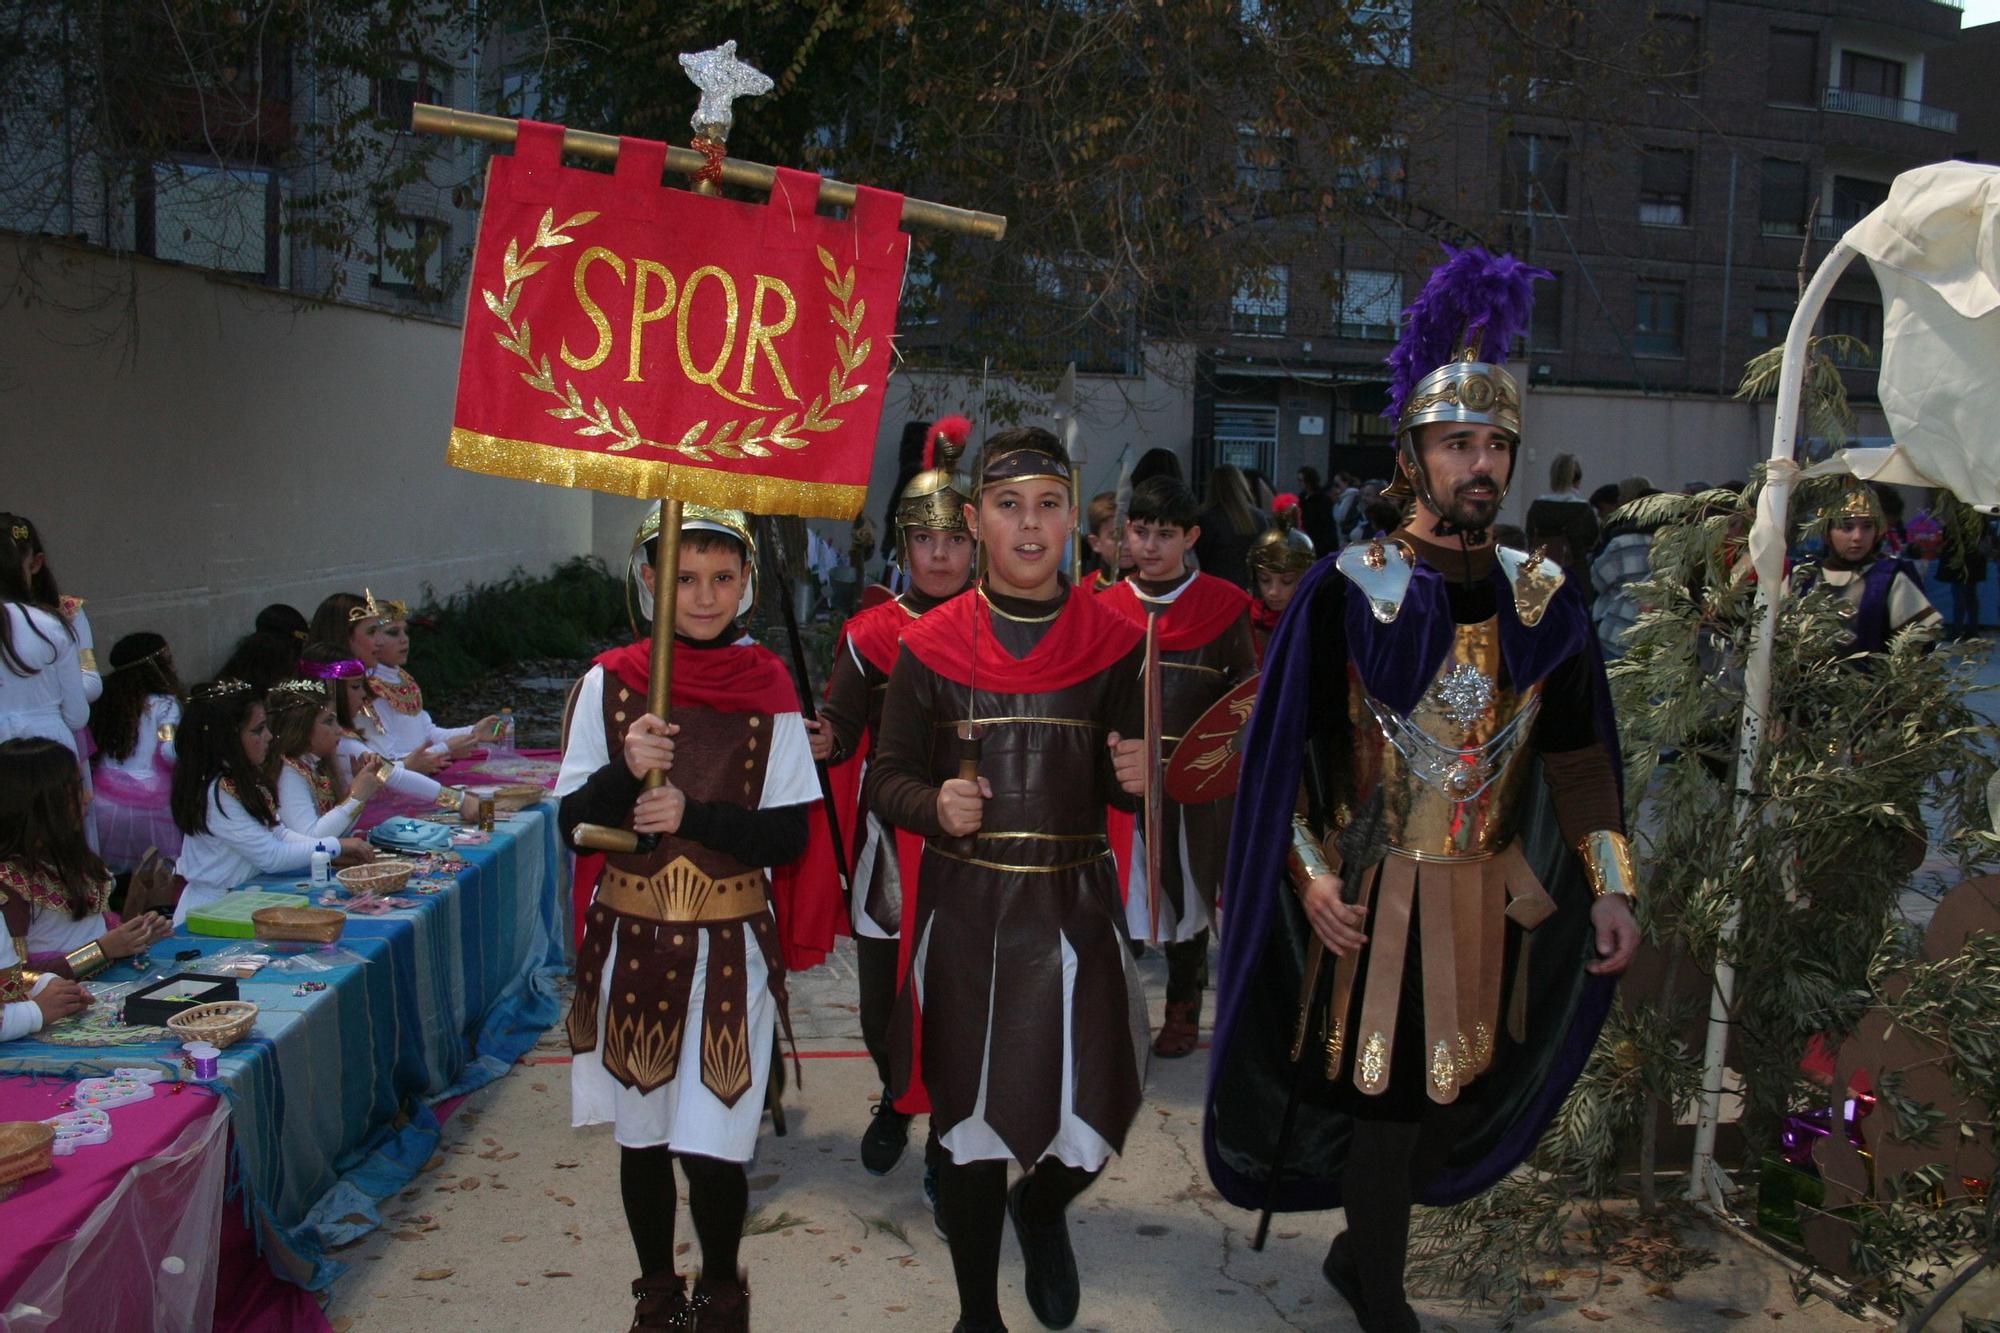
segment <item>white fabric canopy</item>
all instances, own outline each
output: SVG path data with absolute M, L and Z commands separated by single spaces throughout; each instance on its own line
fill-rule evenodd
M 1944 485 L 1969 504 L 2000 504 L 2000 167 L 1950 161 L 1914 169 L 1897 176 L 1886 201 L 1846 233 L 1845 243 L 1869 258 L 1885 300 L 1878 393 L 1897 447 L 1892 451 L 1848 451 L 1901 454 L 1890 463 L 1914 470 L 1918 484 Z

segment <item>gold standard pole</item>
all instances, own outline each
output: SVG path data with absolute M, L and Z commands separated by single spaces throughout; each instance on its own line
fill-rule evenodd
M 517 134 L 516 120 L 419 102 L 412 109 L 412 127 L 415 132 L 447 135 L 500 145 L 513 145 Z M 1005 237 L 1006 217 L 905 197 L 901 218 L 903 224 L 924 226 L 996 240 Z M 563 153 L 607 161 L 618 157 L 617 136 L 568 128 L 563 139 Z M 776 172 L 771 166 L 726 157 L 721 163 L 722 184 L 768 190 L 775 184 Z M 666 161 L 668 169 L 693 176 L 707 167 L 707 158 L 694 149 L 668 146 Z M 820 184 L 821 201 L 850 208 L 858 199 L 855 185 L 830 179 Z

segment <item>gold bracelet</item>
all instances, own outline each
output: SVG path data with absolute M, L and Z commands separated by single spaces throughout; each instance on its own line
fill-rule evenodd
M 461 789 L 441 785 L 439 793 L 434 799 L 435 808 L 446 810 L 455 810 L 461 807 L 466 793 Z
M 79 661 L 81 670 L 91 673 L 98 673 L 98 666 L 93 648 L 84 648 L 79 651 Z
M 1629 842 L 1623 833 L 1613 830 L 1597 830 L 1586 835 L 1578 844 L 1577 851 L 1587 873 L 1594 899 L 1613 893 L 1623 894 L 1633 906 L 1638 902 L 1638 879 Z
M 1313 879 L 1333 874 L 1305 816 L 1294 815 L 1291 827 L 1291 842 L 1286 861 L 1287 870 L 1296 891 L 1302 895 Z
M 93 941 L 65 956 L 73 978 L 80 981 L 93 976 L 109 967 L 112 962 L 103 951 L 98 941 Z

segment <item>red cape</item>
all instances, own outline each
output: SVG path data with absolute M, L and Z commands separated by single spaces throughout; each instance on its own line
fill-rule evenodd
M 767 648 L 755 643 L 696 649 L 682 648 L 674 654 L 670 696 L 672 708 L 704 707 L 717 711 L 774 715 L 802 711 L 792 677 L 781 659 Z M 821 801 L 808 809 L 809 838 L 806 852 L 795 862 L 771 868 L 773 910 L 779 926 L 779 942 L 788 972 L 817 967 L 831 950 L 841 905 L 838 874 Z M 601 654 L 595 662 L 626 687 L 643 696 L 648 692 L 652 647 L 650 638 Z M 573 878 L 576 939 L 582 940 L 584 917 L 605 861 L 601 853 L 579 853 Z
M 1067 596 L 1054 623 L 1025 658 L 1015 658 L 994 637 L 983 598 L 975 588 L 930 611 L 903 633 L 903 646 L 929 669 L 956 683 L 1000 693 L 1045 692 L 1069 687 L 1109 667 L 1138 645 L 1144 630 L 1106 608 L 1103 597 Z
M 1216 639 L 1252 606 L 1252 599 L 1239 587 L 1213 575 L 1197 572 L 1191 582 L 1160 614 L 1159 644 L 1162 651 L 1172 652 L 1197 650 Z M 1104 592 L 1098 600 L 1143 630 L 1149 613 L 1135 585 L 1125 580 Z
M 1260 599 L 1252 603 L 1251 614 L 1252 637 L 1258 666 L 1261 671 L 1265 649 L 1282 613 L 1273 611 Z
M 851 641 L 864 659 L 886 675 L 893 669 L 904 632 L 919 619 L 897 601 L 880 602 L 859 612 L 847 620 L 843 631 L 844 639 Z

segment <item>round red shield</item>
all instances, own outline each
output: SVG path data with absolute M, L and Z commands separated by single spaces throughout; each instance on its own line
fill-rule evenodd
M 1202 714 L 1175 747 L 1165 773 L 1165 793 L 1181 804 L 1200 804 L 1232 795 L 1236 788 L 1241 762 L 1240 743 L 1255 703 L 1260 677 L 1254 674 L 1237 683 Z

